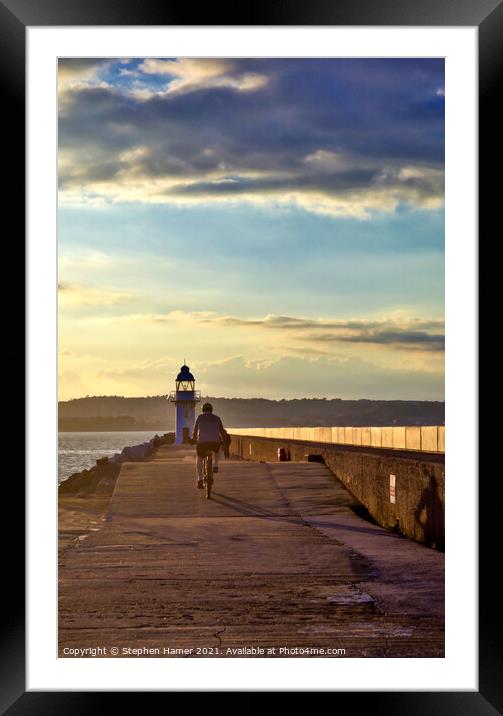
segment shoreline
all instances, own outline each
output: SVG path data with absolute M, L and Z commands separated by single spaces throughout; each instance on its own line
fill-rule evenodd
M 151 456 L 160 446 L 174 442 L 174 433 L 168 433 L 157 435 L 145 444 L 124 447 L 121 453 L 117 453 L 111 458 L 106 457 L 98 458 L 95 466 L 72 474 L 58 485 L 58 553 L 61 558 L 66 549 L 85 539 L 90 533 L 98 531 L 106 521 L 110 502 L 123 461 L 141 461 Z
M 62 429 L 58 427 L 58 433 L 106 433 L 145 432 L 155 432 L 162 433 L 164 428 L 160 429 L 157 427 L 123 427 L 104 429 L 99 427 L 98 429 L 86 427 L 78 429 Z

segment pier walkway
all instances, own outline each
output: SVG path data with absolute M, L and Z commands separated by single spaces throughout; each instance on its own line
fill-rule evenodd
M 354 498 L 323 464 L 307 462 L 265 463 L 223 459 L 209 502 L 195 484 L 195 448 L 164 445 L 148 460 L 123 464 L 104 520 L 93 530 L 65 544 L 59 559 L 59 656 L 67 656 L 70 650 L 103 647 L 108 657 L 113 646 L 120 656 L 174 656 L 170 649 L 186 649 L 184 657 L 251 655 L 238 649 L 276 648 L 272 656 L 306 656 L 297 650 L 307 648 L 343 650 L 308 654 L 313 656 L 376 657 L 443 657 L 444 651 L 444 555 L 382 528 L 358 516 Z M 198 647 L 210 652 L 197 653 Z

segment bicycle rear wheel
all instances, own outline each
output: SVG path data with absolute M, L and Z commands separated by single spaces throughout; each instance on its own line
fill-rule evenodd
M 205 459 L 205 488 L 206 498 L 210 500 L 211 492 L 213 481 L 212 451 L 210 451 L 207 455 Z

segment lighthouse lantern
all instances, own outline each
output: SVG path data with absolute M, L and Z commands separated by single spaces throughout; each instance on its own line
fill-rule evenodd
M 170 402 L 174 402 L 176 407 L 176 430 L 175 443 L 180 444 L 188 442 L 193 431 L 195 420 L 195 404 L 200 401 L 200 391 L 195 391 L 195 379 L 185 362 L 175 380 L 175 385 L 176 389 L 170 393 L 169 398 Z

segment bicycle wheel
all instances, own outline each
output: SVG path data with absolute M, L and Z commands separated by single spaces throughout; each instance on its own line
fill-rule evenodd
M 206 498 L 210 500 L 211 494 L 211 490 L 213 482 L 212 456 L 211 450 L 207 455 L 205 459 L 205 486 Z

